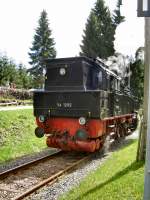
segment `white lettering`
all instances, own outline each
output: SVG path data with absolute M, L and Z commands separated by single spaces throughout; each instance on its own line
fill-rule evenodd
M 57 103 L 57 107 L 62 107 L 62 104 L 61 103 Z
M 72 103 L 63 103 L 63 105 L 65 108 L 69 107 L 67 108 L 72 107 Z
M 58 107 L 61 108 L 59 107 L 71 108 L 72 107 L 72 103 L 56 103 L 57 107 Z

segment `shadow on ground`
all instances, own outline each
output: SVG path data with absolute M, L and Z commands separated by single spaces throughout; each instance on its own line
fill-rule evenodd
M 134 143 L 136 143 L 134 142 L 138 140 L 129 138 L 127 139 L 121 139 L 118 141 L 113 142 L 110 146 L 109 150 L 111 151 L 115 151 L 123 149 L 133 144 Z

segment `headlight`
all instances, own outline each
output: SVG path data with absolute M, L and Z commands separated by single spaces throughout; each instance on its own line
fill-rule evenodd
M 44 122 L 45 120 L 45 116 L 41 115 L 39 117 L 39 122 Z
M 66 73 L 66 69 L 64 68 L 60 68 L 60 72 L 59 70 L 60 75 L 64 76 Z
M 138 114 L 134 113 L 132 118 L 135 119 L 137 118 L 137 115 Z
M 84 117 L 80 117 L 79 120 L 79 124 L 81 125 L 85 125 L 86 123 L 86 118 Z

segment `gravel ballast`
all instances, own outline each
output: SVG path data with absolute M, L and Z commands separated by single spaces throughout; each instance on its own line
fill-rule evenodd
M 45 149 L 40 152 L 39 152 L 32 154 L 23 156 L 18 158 L 11 161 L 6 161 L 8 162 L 2 163 L 0 165 L 0 173 L 2 173 L 2 172 L 10 169 L 13 168 L 17 167 L 23 164 L 25 164 L 29 162 L 34 161 L 36 159 L 38 159 L 45 156 L 50 155 L 58 151 L 57 149 L 53 148 L 48 148 L 46 149 Z
M 127 140 L 124 140 L 119 143 L 114 144 L 107 154 L 103 155 L 105 154 L 101 151 L 95 153 L 91 155 L 90 160 L 80 166 L 75 170 L 71 173 L 58 180 L 59 181 L 55 183 L 51 186 L 46 186 L 37 191 L 29 197 L 26 198 L 26 200 L 56 200 L 62 195 L 70 190 L 74 187 L 78 185 L 79 185 L 80 181 L 84 178 L 91 172 L 95 170 L 107 159 L 111 156 L 112 152 L 129 143 L 130 139 L 125 139 Z

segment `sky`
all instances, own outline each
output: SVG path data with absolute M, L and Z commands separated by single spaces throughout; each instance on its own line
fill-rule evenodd
M 57 53 L 57 57 L 65 57 L 76 56 L 79 54 L 81 41 L 82 41 L 83 29 L 85 28 L 85 24 L 90 12 L 91 8 L 93 8 L 96 0 L 12 0 L 14 1 L 6 0 L 0 0 L 0 52 L 3 54 L 7 54 L 7 56 L 12 58 L 18 64 L 21 62 L 28 67 L 30 67 L 28 63 L 29 61 L 29 57 L 28 55 L 29 49 L 32 45 L 33 37 L 36 29 L 38 25 L 38 20 L 41 12 L 44 8 L 47 11 L 49 19 L 49 26 L 52 31 L 52 36 L 55 40 Z M 144 45 L 144 18 L 137 18 L 137 12 L 136 14 L 137 6 L 137 0 L 122 0 L 123 5 L 121 7 L 122 14 L 126 16 L 126 21 L 120 25 L 117 29 L 115 37 L 115 47 L 116 51 L 122 53 L 126 55 L 134 55 L 137 48 Z M 114 9 L 116 4 L 116 0 L 105 0 L 106 5 L 109 6 L 110 10 Z

